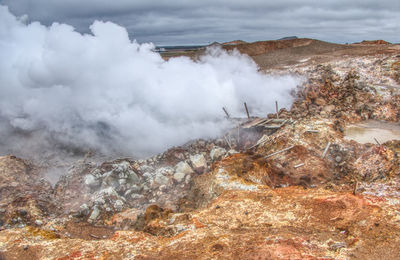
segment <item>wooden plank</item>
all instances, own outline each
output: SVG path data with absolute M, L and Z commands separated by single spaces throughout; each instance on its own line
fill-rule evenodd
M 243 126 L 242 124 L 242 128 L 250 128 L 258 125 L 264 122 L 269 120 L 270 119 L 262 118 L 258 118 L 250 122 L 246 123 Z

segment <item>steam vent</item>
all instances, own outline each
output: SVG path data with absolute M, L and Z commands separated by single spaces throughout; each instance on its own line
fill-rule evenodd
M 43 25 L 18 18 L 4 6 L 0 6 L 0 260 L 21 259 L 388 259 L 400 259 L 400 45 L 381 40 L 347 44 L 337 44 L 313 39 L 292 37 L 271 41 L 214 43 L 210 46 L 174 47 L 157 47 L 132 41 L 124 27 L 110 22 L 94 22 L 89 33 L 83 34 L 64 24 Z

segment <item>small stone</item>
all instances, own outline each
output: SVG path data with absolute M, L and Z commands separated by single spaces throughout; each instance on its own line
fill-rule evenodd
M 118 197 L 118 194 L 113 187 L 109 187 L 107 188 L 102 190 L 98 193 L 106 196 L 113 196 Z
M 88 220 L 89 222 L 93 222 L 97 220 L 100 215 L 100 213 L 101 213 L 99 208 L 97 207 L 99 206 L 94 206 L 91 214 Z
M 155 177 L 154 182 L 160 186 L 163 185 L 167 185 L 169 181 L 169 178 L 161 174 L 157 174 L 159 175 L 155 175 L 157 176 Z
M 185 179 L 185 183 L 188 184 L 189 184 L 189 183 L 191 180 L 192 176 L 188 174 L 189 175 L 186 175 Z
M 80 215 L 85 216 L 87 216 L 89 214 L 90 210 L 87 204 L 82 204 L 80 207 L 79 211 Z
M 114 204 L 114 209 L 118 211 L 122 211 L 124 204 L 125 203 L 121 200 L 116 200 Z
M 102 184 L 102 187 L 110 187 L 110 186 L 115 189 L 118 189 L 119 185 L 120 187 L 119 180 L 114 177 L 115 176 L 109 175 L 109 176 L 105 177 Z
M 140 180 L 137 174 L 133 171 L 129 171 L 129 176 L 128 178 L 131 183 L 138 183 Z
M 339 243 L 335 243 L 331 245 L 330 246 L 330 250 L 335 251 L 336 251 L 341 248 L 345 248 L 347 246 L 345 242 L 337 242 Z
M 230 155 L 233 155 L 238 153 L 236 150 L 232 149 L 228 151 L 229 156 Z
M 176 172 L 173 176 L 174 179 L 179 183 L 183 181 L 186 175 L 184 172 Z
M 143 195 L 133 193 L 133 194 L 130 195 L 130 196 L 133 200 L 140 199 L 144 197 Z
M 39 226 L 43 225 L 43 222 L 40 220 L 35 220 L 35 225 Z
M 127 182 L 127 180 L 125 179 L 119 179 L 119 183 L 121 186 L 126 184 Z
M 105 201 L 103 197 L 101 197 L 97 198 L 94 202 L 94 204 L 100 206 L 105 204 Z
M 21 209 L 18 211 L 19 215 L 23 217 L 27 215 L 28 213 L 25 209 Z
M 29 246 L 28 245 L 24 245 L 23 248 L 24 250 L 28 250 L 29 248 Z
M 324 106 L 322 111 L 326 112 L 327 113 L 331 113 L 334 109 L 335 111 L 335 105 L 326 105 L 328 106 Z
M 141 187 L 137 185 L 132 185 L 130 188 L 130 190 L 134 193 L 139 193 L 141 191 Z
M 315 100 L 315 104 L 321 106 L 325 106 L 326 105 L 326 101 L 322 98 L 318 98 Z
M 124 197 L 128 197 L 133 191 L 130 189 L 129 189 L 124 193 Z
M 342 161 L 342 157 L 340 156 L 336 156 L 335 159 L 336 162 L 339 163 Z
M 220 159 L 225 155 L 227 151 L 223 148 L 219 147 L 216 147 L 212 149 L 210 153 L 210 156 L 213 161 Z

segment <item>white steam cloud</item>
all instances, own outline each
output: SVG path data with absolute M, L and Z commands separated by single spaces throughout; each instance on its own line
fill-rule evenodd
M 236 52 L 230 53 L 215 49 L 209 50 L 207 55 L 196 62 L 184 57 L 164 61 L 159 54 L 152 51 L 153 44 L 140 44 L 130 40 L 126 29 L 113 23 L 97 21 L 90 27 L 92 34 L 79 34 L 70 25 L 56 23 L 47 28 L 36 21 L 29 24 L 11 14 L 5 6 L 0 7 L 0 153 L 15 153 L 52 151 L 56 148 L 71 147 L 84 150 L 93 149 L 106 153 L 133 155 L 144 155 L 161 151 L 169 146 L 181 144 L 191 139 L 216 136 L 224 128 L 222 106 L 226 106 L 232 115 L 244 115 L 243 104 L 244 100 L 251 106 L 252 114 L 264 115 L 274 110 L 274 101 L 278 100 L 281 107 L 291 105 L 290 91 L 299 83 L 297 78 L 289 76 L 276 78 L 259 73 L 257 66 L 250 58 Z

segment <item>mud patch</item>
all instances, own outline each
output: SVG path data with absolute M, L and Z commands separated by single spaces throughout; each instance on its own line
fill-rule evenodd
M 78 223 L 70 222 L 65 225 L 65 230 L 70 238 L 78 238 L 88 240 L 92 240 L 107 239 L 112 237 L 114 233 L 114 229 L 111 227 L 106 227 L 94 226 L 90 225 L 87 223 Z
M 353 124 L 346 127 L 345 132 L 345 139 L 349 140 L 353 140 L 363 144 L 370 143 L 376 143 L 375 139 L 380 143 L 384 143 L 391 140 L 400 140 L 400 123 L 385 122 L 370 120 L 362 123 L 357 124 Z

